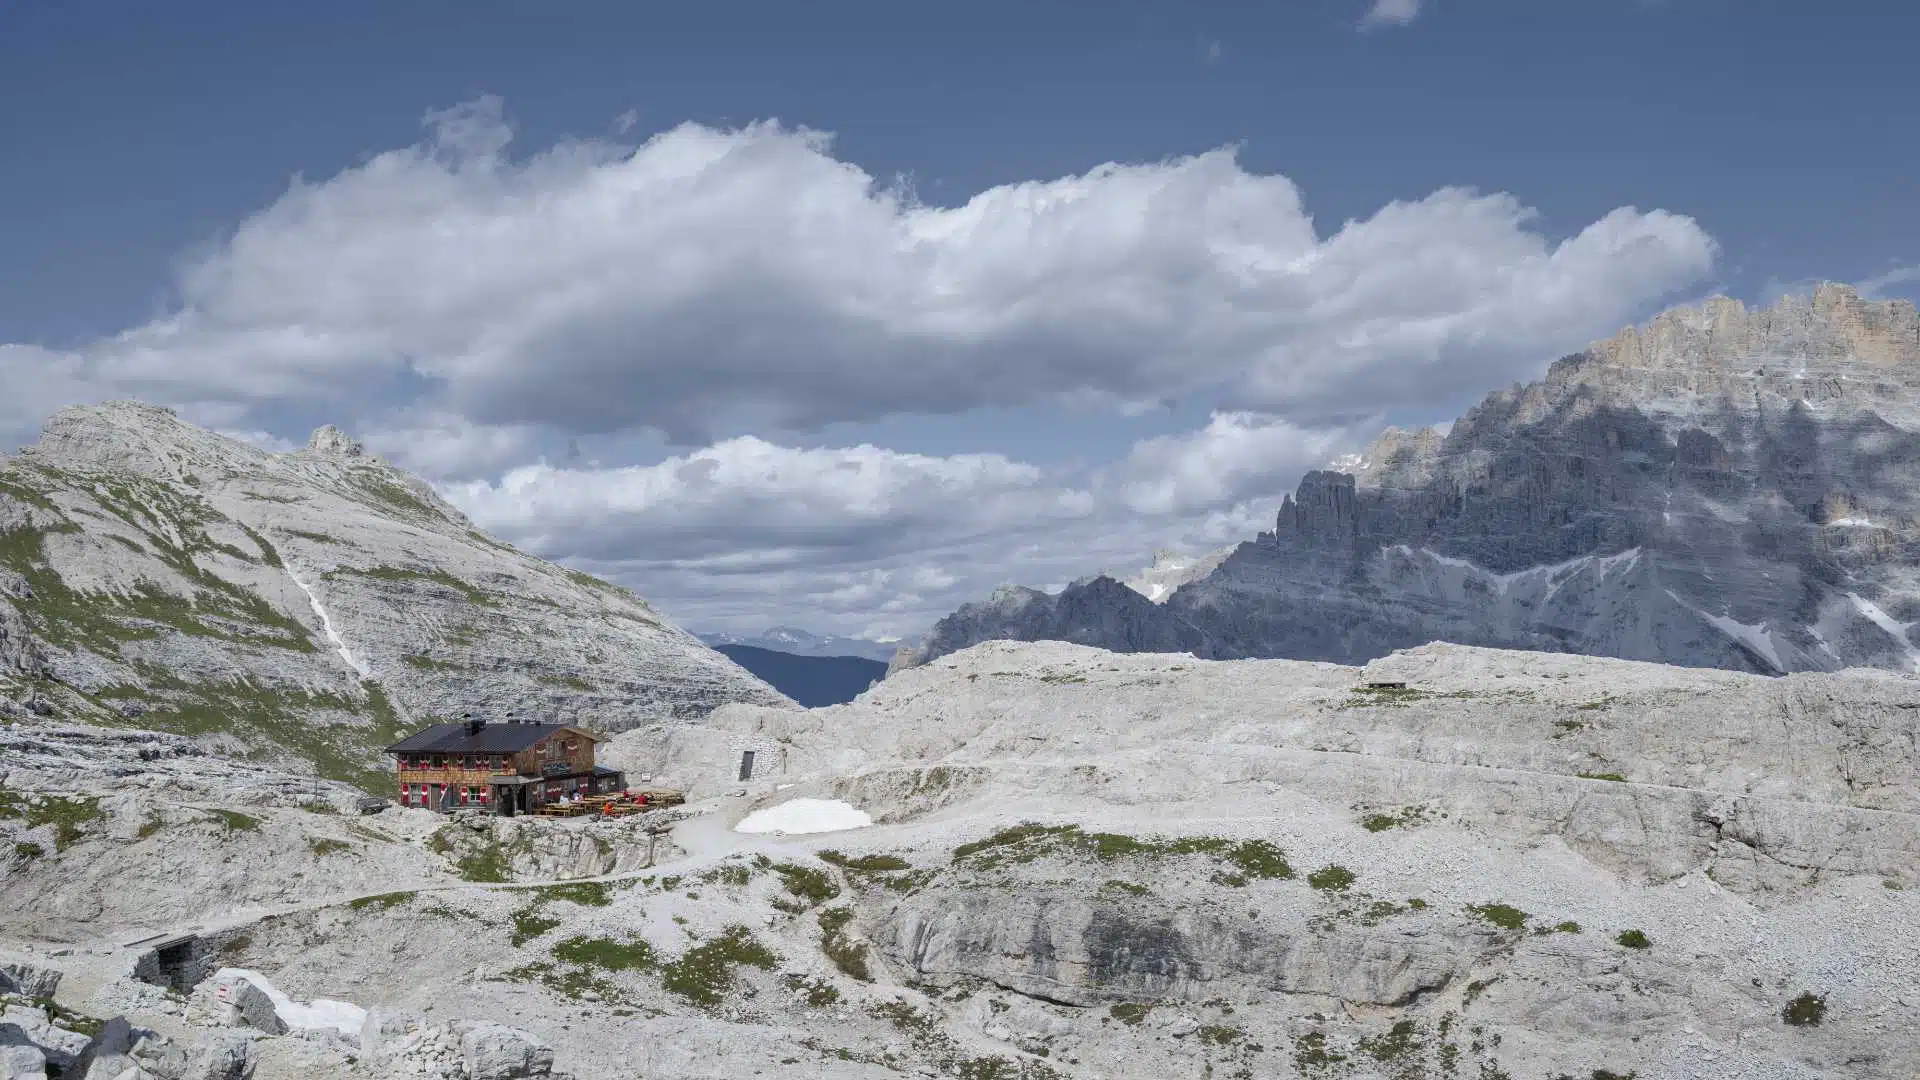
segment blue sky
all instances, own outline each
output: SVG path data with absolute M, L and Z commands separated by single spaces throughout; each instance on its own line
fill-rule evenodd
M 1393 423 L 1443 421 L 1488 390 L 1670 302 L 1720 291 L 1754 302 L 1817 279 L 1853 280 L 1912 297 L 1920 254 L 1920 144 L 1908 136 L 1920 7 L 1895 2 L 1392 0 L 1369 22 L 1369 0 L 1158 4 L 109 4 L 12 3 L 0 15 L 0 201 L 0 378 L 26 390 L 0 409 L 0 436 L 22 442 L 50 407 L 101 396 L 148 396 L 229 430 L 297 442 L 317 422 L 337 420 L 460 496 L 490 526 L 548 554 L 619 575 L 689 624 L 744 629 L 779 621 L 846 633 L 903 634 L 1003 579 L 1039 584 L 1251 534 L 1303 469 Z M 928 215 L 999 187 L 1076 179 L 1048 191 L 1011 187 L 970 215 Z M 694 159 L 729 163 L 687 191 L 661 178 Z M 1598 222 L 1612 224 L 1549 268 L 1545 257 Z M 908 238 L 934 254 L 881 267 Z M 1089 173 L 1109 161 L 1146 170 L 1117 177 Z M 1437 195 L 1462 186 L 1508 204 Z M 1247 279 L 1286 272 L 1299 286 Z

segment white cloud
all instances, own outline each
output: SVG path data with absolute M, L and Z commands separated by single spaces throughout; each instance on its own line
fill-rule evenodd
M 1569 237 L 1548 236 L 1518 199 L 1450 188 L 1323 231 L 1288 178 L 1247 172 L 1232 149 L 991 188 L 954 207 L 932 206 L 834 156 L 827 135 L 764 123 L 730 131 L 685 124 L 636 146 L 590 138 L 515 157 L 495 100 L 431 114 L 424 140 L 290 190 L 184 266 L 165 316 L 66 352 L 0 344 L 0 434 L 22 434 L 60 404 L 128 395 L 175 405 L 192 418 L 272 444 L 293 415 L 351 423 L 374 450 L 436 478 L 475 519 L 531 549 L 615 575 L 689 619 L 903 633 L 1006 580 L 1064 581 L 1101 568 L 1132 570 L 1154 547 L 1211 548 L 1270 526 L 1273 496 L 1357 436 L 1362 417 L 1464 397 L 1538 372 L 1549 359 L 1613 331 L 1710 270 L 1715 245 L 1690 218 L 1622 208 Z M 1143 441 L 1125 459 L 1066 474 L 991 454 L 930 457 L 877 448 L 797 449 L 771 441 L 783 432 L 894 415 L 1069 402 L 1136 414 L 1199 393 L 1231 404 L 1201 431 Z M 699 448 L 654 465 L 621 467 L 649 427 Z M 570 439 L 592 437 L 613 463 L 527 464 Z
M 1361 28 L 1365 30 L 1393 26 L 1404 26 L 1414 21 L 1422 11 L 1422 0 L 1375 0 L 1361 21 Z
M 1206 428 L 1185 435 L 1159 437 L 1139 442 L 1115 471 L 1119 498 L 1135 513 L 1157 515 L 1203 513 L 1260 496 L 1277 498 L 1292 486 L 1302 472 L 1328 460 L 1342 449 L 1357 445 L 1380 426 L 1377 420 L 1337 428 L 1303 429 L 1274 418 L 1243 412 L 1216 413 Z
M 799 449 L 779 446 L 754 437 L 739 437 L 655 465 L 604 469 L 527 466 L 511 470 L 498 480 L 449 485 L 446 493 L 476 520 L 556 556 L 615 560 L 638 550 L 649 561 L 707 562 L 718 559 L 731 570 L 745 554 L 748 565 L 803 566 L 855 562 L 854 552 L 910 552 L 977 539 L 1047 531 L 1093 512 L 1093 499 L 1086 491 L 1060 484 L 1039 468 L 990 454 L 932 457 L 863 446 L 838 449 Z
M 750 629 L 781 619 L 842 632 L 916 635 L 942 614 L 1006 581 L 1065 580 L 1104 570 L 1131 572 L 1158 546 L 1211 549 L 1269 528 L 1277 495 L 1357 435 L 1349 429 L 1302 430 L 1266 417 L 1222 413 L 1200 432 L 1142 442 L 1124 462 L 1106 469 L 1061 473 L 991 454 L 933 457 L 864 446 L 802 450 L 744 436 L 650 466 L 615 468 L 520 467 L 494 479 L 445 485 L 444 492 L 479 524 L 530 550 L 629 580 L 670 613 L 700 626 L 734 624 Z M 777 616 L 767 610 L 774 596 L 787 614 Z
M 1286 177 L 1248 173 L 1231 148 L 1151 164 L 1103 165 L 1081 175 L 993 187 L 958 207 L 929 206 L 832 156 L 827 136 L 766 123 L 731 131 L 685 124 L 635 147 L 599 140 L 571 141 L 516 159 L 497 102 L 487 99 L 430 116 L 430 137 L 317 182 L 299 182 L 181 274 L 177 311 L 82 350 L 88 378 L 152 398 L 242 403 L 286 399 L 349 403 L 383 392 L 490 427 L 548 427 L 572 433 L 656 427 L 691 445 L 732 434 L 1073 399 L 1131 403 L 1218 389 L 1242 407 L 1283 412 L 1305 422 L 1427 401 L 1437 386 L 1482 388 L 1536 371 L 1543 357 L 1612 331 L 1711 266 L 1714 244 L 1689 218 L 1624 208 L 1559 242 L 1535 229 L 1532 214 L 1513 197 L 1447 189 L 1320 234 Z
M 410 468 L 438 478 L 456 480 L 496 473 L 526 460 L 540 433 L 528 425 L 479 425 L 449 412 L 417 410 L 394 416 L 388 425 L 365 432 L 362 440 L 368 448 Z
M 1898 266 L 1863 280 L 1857 286 L 1858 291 L 1862 297 L 1873 299 L 1882 299 L 1888 290 L 1901 286 L 1911 286 L 1920 282 L 1920 265 Z

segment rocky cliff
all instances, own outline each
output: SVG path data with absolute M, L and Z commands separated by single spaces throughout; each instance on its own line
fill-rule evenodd
M 1673 311 L 1555 363 L 1538 383 L 1495 392 L 1442 433 L 1389 431 L 1358 458 L 1305 478 L 1266 532 L 1153 608 L 1135 604 L 1099 579 L 1054 596 L 1025 592 L 966 607 L 944 621 L 897 668 L 995 637 L 1068 640 L 1120 650 L 1173 648 L 1211 658 L 1288 657 L 1356 662 L 1431 640 L 1611 656 L 1769 673 L 1863 666 L 1920 671 L 1920 653 L 1908 631 L 1920 615 L 1920 325 L 1911 302 L 1864 300 L 1848 287 L 1830 285 L 1758 310 L 1724 298 Z
M 609 731 L 664 718 L 692 719 L 725 702 L 786 703 L 781 695 L 675 626 L 626 589 L 530 557 L 481 533 L 423 482 L 376 459 L 334 428 L 322 428 L 305 450 L 279 455 L 196 428 L 163 408 L 118 403 L 65 410 L 48 420 L 39 444 L 0 462 L 0 711 L 178 732 L 227 753 L 308 766 L 330 777 L 377 784 L 378 749 L 415 724 L 466 714 L 574 722 Z

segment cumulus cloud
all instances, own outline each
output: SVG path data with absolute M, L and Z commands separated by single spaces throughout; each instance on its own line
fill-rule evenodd
M 700 624 L 766 622 L 768 596 L 778 596 L 785 609 L 806 611 L 813 626 L 885 636 L 916 633 L 957 605 L 1008 581 L 1065 580 L 1104 570 L 1131 572 L 1155 547 L 1211 548 L 1246 538 L 1272 523 L 1273 500 L 1303 472 L 1359 438 L 1355 430 L 1305 430 L 1265 417 L 1233 412 L 1188 435 L 1145 441 L 1118 466 L 1051 470 L 993 454 L 919 455 L 868 446 L 799 449 L 744 436 L 644 467 L 524 466 L 495 479 L 445 485 L 443 491 L 481 525 L 529 549 L 646 585 L 645 593 L 672 613 Z
M 1410 24 L 1420 15 L 1422 7 L 1422 0 L 1375 0 L 1361 21 L 1361 29 L 1366 30 Z
M 178 310 L 84 350 L 91 377 L 150 396 L 242 402 L 279 399 L 354 400 L 374 388 L 404 389 L 425 405 L 484 425 L 606 432 L 649 426 L 691 446 L 733 434 L 1067 400 L 1131 403 L 1218 389 L 1246 408 L 1285 412 L 1305 422 L 1427 400 L 1437 386 L 1491 386 L 1538 367 L 1544 350 L 1612 332 L 1655 298 L 1702 276 L 1714 244 L 1690 218 L 1623 208 L 1562 241 L 1545 235 L 1518 199 L 1449 188 L 1321 233 L 1287 178 L 1247 172 L 1230 148 L 1155 163 L 1100 166 L 1080 175 L 994 187 L 955 207 L 930 206 L 833 156 L 827 135 L 766 122 L 728 131 L 687 123 L 638 145 L 576 139 L 518 159 L 495 99 L 432 114 L 428 138 L 316 182 L 300 181 L 181 274 Z
M 742 556 L 768 566 L 805 566 L 845 561 L 849 551 L 924 551 L 990 536 L 1042 533 L 1093 511 L 1089 493 L 1054 481 L 1041 469 L 993 453 L 933 457 L 867 446 L 827 449 L 790 448 L 745 435 L 653 465 L 595 469 L 532 465 L 513 469 L 497 480 L 448 485 L 445 491 L 475 519 L 558 556 L 609 561 L 639 550 L 650 560 L 698 561 Z
M 1304 429 L 1276 418 L 1247 412 L 1217 412 L 1205 429 L 1183 435 L 1158 437 L 1138 442 L 1114 473 L 1118 499 L 1135 514 L 1198 514 L 1261 496 L 1277 497 L 1290 489 L 1301 473 L 1332 458 L 1337 452 L 1356 444 L 1379 425 L 1371 420 L 1350 426 Z
M 375 450 L 437 479 L 474 518 L 533 550 L 611 573 L 695 621 L 795 621 L 826 629 L 906 631 L 1005 580 L 1050 581 L 1136 565 L 1154 546 L 1215 547 L 1268 525 L 1272 500 L 1305 469 L 1357 441 L 1369 418 L 1529 377 L 1555 356 L 1617 329 L 1709 272 L 1715 245 L 1692 219 L 1625 207 L 1567 236 L 1551 235 L 1518 198 L 1452 188 L 1323 228 L 1287 177 L 1247 171 L 1232 148 L 990 188 L 955 206 L 933 206 L 835 156 L 829 135 L 768 122 L 729 130 L 687 123 L 635 144 L 611 135 L 516 154 L 499 101 L 488 98 L 429 115 L 424 138 L 318 180 L 296 179 L 282 196 L 184 263 L 163 316 L 67 351 L 0 344 L 0 433 L 19 433 L 61 404 L 130 395 L 179 406 L 191 418 L 272 444 L 293 415 L 350 423 Z M 892 416 L 1062 404 L 1134 414 L 1198 394 L 1230 404 L 1204 430 L 1142 441 L 1126 458 L 1067 473 L 991 454 L 932 457 L 870 447 L 795 449 L 792 433 Z M 632 448 L 650 431 L 692 448 L 658 464 L 527 464 L 572 438 Z M 1419 5 L 1382 0 L 1380 19 L 1405 22 Z

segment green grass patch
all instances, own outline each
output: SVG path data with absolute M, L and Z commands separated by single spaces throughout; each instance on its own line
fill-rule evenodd
M 1239 1041 L 1245 1034 L 1237 1026 L 1217 1025 L 1203 1025 L 1195 1033 L 1199 1041 L 1204 1045 L 1215 1047 L 1228 1047 Z
M 450 841 L 447 836 L 454 827 L 450 826 L 439 830 L 428 841 L 428 849 L 451 858 L 455 873 L 465 881 L 483 883 L 509 883 L 512 879 L 511 864 L 507 854 L 491 835 L 470 834 L 461 838 L 464 842 L 457 844 Z
M 47 825 L 53 825 L 56 845 L 64 848 L 82 839 L 91 826 L 105 817 L 97 798 L 42 795 L 33 795 L 0 789 L 0 818 L 18 819 L 29 829 Z
M 565 901 L 584 907 L 606 907 L 613 902 L 613 886 L 605 882 L 572 882 L 541 886 L 527 891 L 540 903 L 555 901 Z
M 855 915 L 849 907 L 836 907 L 821 911 L 817 918 L 822 931 L 822 952 L 844 974 L 863 982 L 871 982 L 872 978 L 867 961 L 866 945 L 850 941 L 844 933 Z
M 1506 904 L 1493 903 L 1466 906 L 1466 911 L 1495 926 L 1507 930 L 1522 930 L 1529 917 L 1528 913 Z
M 327 837 L 307 837 L 307 844 L 312 854 L 319 858 L 352 850 L 352 845 L 345 841 Z
M 398 891 L 357 898 L 347 902 L 347 907 L 353 911 L 388 910 L 410 903 L 418 894 L 414 891 Z
M 1827 1010 L 1827 1006 L 1823 995 L 1817 995 L 1810 992 L 1804 992 L 1786 1004 L 1782 1011 L 1782 1021 L 1791 1026 L 1817 1026 L 1822 1023 Z
M 258 832 L 261 825 L 260 819 L 240 812 L 222 809 L 203 809 L 204 812 L 220 822 L 227 833 L 250 832 Z
M 36 859 L 42 857 L 46 854 L 45 849 L 40 844 L 29 841 L 18 841 L 13 846 L 14 855 L 23 859 Z
M 1424 807 L 1415 806 L 1403 808 L 1394 813 L 1374 813 L 1364 816 L 1359 823 L 1370 832 L 1378 833 L 1397 827 L 1411 828 L 1424 823 L 1427 814 Z
M 839 896 L 840 889 L 831 876 L 825 871 L 790 863 L 774 864 L 771 868 L 781 879 L 787 892 L 797 899 L 799 911 L 815 906 Z
M 1615 772 L 1596 773 L 1586 772 L 1580 772 L 1575 775 L 1583 779 L 1616 782 L 1627 782 L 1627 778 L 1622 774 Z
M 1386 1033 L 1361 1039 L 1355 1048 L 1379 1061 L 1391 1062 L 1409 1058 L 1418 1053 L 1417 1023 L 1410 1019 L 1403 1019 L 1394 1023 Z
M 828 981 L 820 979 L 810 979 L 798 974 L 789 974 L 783 978 L 789 989 L 800 996 L 808 1006 L 818 1008 L 827 1007 L 838 1003 L 843 999 L 840 991 Z
M 1307 880 L 1310 886 L 1323 892 L 1345 892 L 1356 880 L 1354 874 L 1345 867 L 1337 865 L 1329 865 L 1309 874 Z
M 659 966 L 658 954 L 649 943 L 642 939 L 620 940 L 603 937 L 574 936 L 553 945 L 552 953 L 556 959 L 564 962 L 611 971 L 652 971 Z
M 882 873 L 912 869 L 912 864 L 897 856 L 882 854 L 850 856 L 835 850 L 824 850 L 819 853 L 819 859 L 853 873 Z
M 517 948 L 557 927 L 561 924 L 561 920 L 543 913 L 536 908 L 531 907 L 514 911 L 510 917 L 511 928 L 510 943 Z
M 1140 1026 L 1151 1010 L 1151 1004 L 1143 1003 L 1116 1003 L 1109 1008 L 1109 1016 L 1113 1019 L 1129 1026 Z
M 592 683 L 573 675 L 553 675 L 544 674 L 536 676 L 535 681 L 542 685 L 567 689 L 588 693 L 597 692 L 599 688 Z
M 1295 874 L 1281 849 L 1266 840 L 1256 839 L 1240 841 L 1211 836 L 1161 837 L 1138 837 L 1125 834 L 1082 831 L 1078 825 L 1050 825 L 1023 823 L 953 849 L 953 864 L 976 870 L 988 870 L 1003 865 L 1028 863 L 1047 855 L 1088 858 L 1104 862 L 1203 855 L 1233 867 L 1242 878 L 1289 879 Z
M 430 519 L 445 520 L 445 516 L 408 486 L 376 466 L 356 470 L 351 479 L 355 488 L 378 509 L 394 511 L 406 516 L 425 517 Z
M 499 606 L 493 596 L 442 569 L 421 570 L 385 565 L 365 569 L 339 568 L 328 572 L 328 577 L 348 574 L 384 582 L 408 584 L 422 582 L 438 585 L 458 593 L 471 604 L 488 607 Z
M 719 1004 L 736 982 L 736 967 L 748 966 L 771 971 L 778 963 L 778 957 L 755 939 L 749 927 L 737 925 L 727 928 L 722 934 L 693 948 L 662 968 L 662 986 L 697 1006 L 710 1007 Z
M 1628 929 L 1615 936 L 1615 942 L 1624 948 L 1639 949 L 1647 949 L 1651 947 L 1652 943 L 1649 937 L 1640 929 Z

